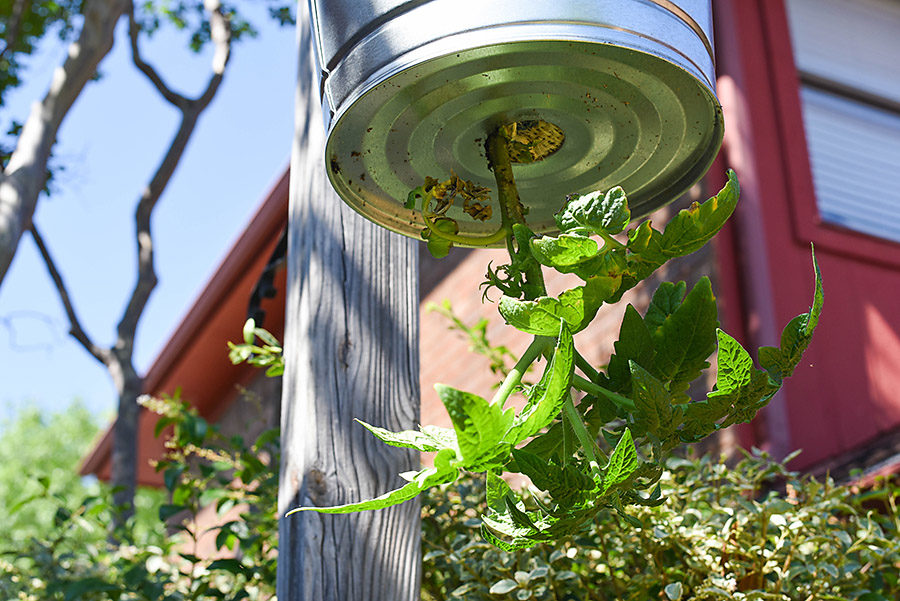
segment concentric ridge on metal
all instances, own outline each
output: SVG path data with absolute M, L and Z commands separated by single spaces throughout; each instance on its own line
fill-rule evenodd
M 312 0 L 318 62 L 323 68 L 321 87 L 328 137 L 325 152 L 331 183 L 348 204 L 373 221 L 403 234 L 418 236 L 424 226 L 420 213 L 402 207 L 408 193 L 428 176 L 444 180 L 451 171 L 480 185 L 495 187 L 484 153 L 485 137 L 501 124 L 542 120 L 561 128 L 566 138 L 561 147 L 541 161 L 513 166 L 529 224 L 538 231 L 554 230 L 553 214 L 564 204 L 567 195 L 620 185 L 627 191 L 634 215 L 645 214 L 677 197 L 701 177 L 718 152 L 723 132 L 721 110 L 715 96 L 709 0 L 611 0 L 538 2 L 466 0 L 395 1 L 379 0 Z M 454 207 L 448 215 L 458 221 L 461 233 L 478 236 L 496 231 L 500 212 L 487 222 L 474 221 Z

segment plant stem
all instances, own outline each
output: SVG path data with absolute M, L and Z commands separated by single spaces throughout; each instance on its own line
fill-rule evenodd
M 636 408 L 633 400 L 620 394 L 610 391 L 605 388 L 577 375 L 573 375 L 573 387 L 584 392 L 597 396 L 602 396 L 611 401 L 619 407 L 633 412 Z
M 592 471 L 599 472 L 599 463 L 597 455 L 598 449 L 595 442 L 588 431 L 580 415 L 575 408 L 571 395 L 569 395 L 563 404 L 563 411 L 567 418 L 589 461 Z
M 506 243 L 512 264 L 520 264 L 525 281 L 525 300 L 530 300 L 547 294 L 540 265 L 531 257 L 528 249 L 521 246 L 528 244 L 528 239 L 519 240 L 515 235 L 513 225 L 518 224 L 527 226 L 524 216 L 526 211 L 521 203 L 515 182 L 512 166 L 508 150 L 508 140 L 502 128 L 497 128 L 487 139 L 485 149 L 490 167 L 494 174 L 498 192 L 498 198 L 501 214 L 501 228 L 508 232 Z
M 596 382 L 599 378 L 599 372 L 593 368 L 589 362 L 576 350 L 575 353 L 575 361 L 576 365 L 588 378 L 592 382 Z
M 523 206 L 520 201 L 515 182 L 508 150 L 508 141 L 499 128 L 488 136 L 485 147 L 490 167 L 493 171 L 498 188 L 498 192 L 502 223 L 510 230 L 513 223 L 525 223 Z
M 624 249 L 627 247 L 614 238 L 609 234 L 605 232 L 601 231 L 597 232 L 604 241 L 604 243 L 614 249 Z
M 507 227 L 502 225 L 497 231 L 486 236 L 467 236 L 442 232 L 437 228 L 434 222 L 429 215 L 423 212 L 422 217 L 424 222 L 431 234 L 454 243 L 478 247 L 488 246 L 499 242 L 504 239 L 508 239 L 511 231 Z
M 541 355 L 546 347 L 554 341 L 553 337 L 535 336 L 532 342 L 508 374 L 492 399 L 491 404 L 499 403 L 501 407 L 503 406 L 515 387 L 519 385 L 524 374 L 532 363 Z

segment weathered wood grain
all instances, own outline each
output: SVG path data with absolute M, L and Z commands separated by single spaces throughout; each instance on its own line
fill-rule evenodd
M 306 2 L 299 3 L 299 77 L 296 104 L 296 126 L 292 158 L 289 266 L 285 344 L 286 367 L 282 408 L 282 458 L 279 508 L 282 513 L 298 505 L 336 505 L 376 496 L 403 484 L 397 473 L 418 468 L 418 454 L 382 444 L 352 420 L 356 418 L 394 430 L 415 427 L 419 417 L 417 251 L 415 243 L 366 221 L 345 205 L 328 185 L 324 162 L 324 133 L 311 52 Z M 421 567 L 419 505 L 415 500 L 393 508 L 356 514 L 329 516 L 306 512 L 281 519 L 277 597 L 282 601 L 417 601 Z

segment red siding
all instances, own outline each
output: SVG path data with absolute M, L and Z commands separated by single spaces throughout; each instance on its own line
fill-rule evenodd
M 732 268 L 740 271 L 748 337 L 753 344 L 775 344 L 782 325 L 809 306 L 813 289 L 808 243 L 818 240 L 817 254 L 825 282 L 826 300 L 822 321 L 805 359 L 765 417 L 763 435 L 774 452 L 781 454 L 798 447 L 805 450 L 795 465 L 808 467 L 863 445 L 872 438 L 900 425 L 900 314 L 896 310 L 900 289 L 900 272 L 887 266 L 898 260 L 896 245 L 823 227 L 814 211 L 814 196 L 803 129 L 798 90 L 784 7 L 780 0 L 719 0 L 715 1 L 720 98 L 725 108 L 726 127 L 725 146 L 728 163 L 737 171 L 744 191 L 735 232 L 738 255 Z

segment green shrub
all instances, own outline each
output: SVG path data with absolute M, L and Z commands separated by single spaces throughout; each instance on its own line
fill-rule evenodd
M 0 540 L 0 598 L 27 601 L 92 601 L 111 600 L 180 601 L 192 599 L 263 600 L 274 598 L 277 549 L 277 470 L 279 437 L 276 430 L 267 431 L 251 444 L 238 437 L 227 438 L 179 399 L 153 400 L 146 403 L 161 416 L 160 429 L 170 425 L 174 434 L 167 440 L 167 453 L 157 466 L 163 477 L 168 498 L 158 506 L 154 529 L 137 528 L 134 519 L 112 534 L 106 531 L 112 520 L 111 494 L 107 486 L 98 487 L 96 494 L 72 499 L 60 494 L 50 482 L 42 486 L 42 493 L 26 495 L 16 507 L 24 508 L 36 504 L 52 513 L 52 522 L 25 540 Z M 202 557 L 196 550 L 197 541 L 210 524 L 194 520 L 205 507 L 232 518 L 211 527 L 219 557 Z
M 447 600 L 663 600 L 763 599 L 801 601 L 839 600 L 884 601 L 900 598 L 900 517 L 892 500 L 899 490 L 886 487 L 869 494 L 865 499 L 881 498 L 883 512 L 864 509 L 862 499 L 827 479 L 823 482 L 793 473 L 761 452 L 753 452 L 731 468 L 715 458 L 671 459 L 662 480 L 666 503 L 654 508 L 644 507 L 634 514 L 644 525 L 640 528 L 621 528 L 614 510 L 601 513 L 581 534 L 558 544 L 546 544 L 511 554 L 486 543 L 479 534 L 480 520 L 470 508 L 484 503 L 484 484 L 470 480 L 453 489 L 435 490 L 424 504 L 423 541 L 425 564 L 422 599 L 428 601 Z

